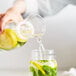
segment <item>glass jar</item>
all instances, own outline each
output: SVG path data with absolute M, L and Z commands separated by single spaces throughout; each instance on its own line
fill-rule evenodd
M 32 72 L 32 76 L 57 76 L 57 63 L 55 58 L 55 54 L 53 50 L 44 50 L 46 51 L 33 50 L 32 53 L 32 58 L 30 62 L 30 71 Z

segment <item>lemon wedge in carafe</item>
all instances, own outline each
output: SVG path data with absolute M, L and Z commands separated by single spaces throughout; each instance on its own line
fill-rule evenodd
M 34 29 L 33 25 L 29 22 L 23 22 L 18 25 L 17 26 L 13 24 L 8 26 L 8 24 L 0 35 L 0 49 L 9 50 L 13 49 L 14 48 L 23 46 L 28 40 L 30 37 L 31 39 L 31 37 L 34 33 Z
M 14 31 L 10 29 L 4 29 L 2 33 L 0 35 L 0 48 L 2 49 L 9 50 L 13 48 L 17 45 L 17 40 L 16 35 Z

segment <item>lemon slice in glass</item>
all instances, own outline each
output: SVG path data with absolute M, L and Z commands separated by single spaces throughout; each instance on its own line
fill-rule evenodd
M 32 24 L 28 21 L 23 20 L 25 21 L 22 22 L 18 24 L 20 25 L 17 25 L 16 31 L 17 39 L 19 42 L 25 42 L 30 38 L 33 36 L 34 32 L 34 28 Z
M 9 50 L 13 48 L 17 45 L 17 39 L 16 35 L 14 31 L 10 29 L 4 29 L 4 30 L 0 35 L 0 48 L 2 49 Z
M 46 74 L 41 65 L 34 61 L 30 61 L 31 65 L 32 64 L 38 69 L 45 75 Z

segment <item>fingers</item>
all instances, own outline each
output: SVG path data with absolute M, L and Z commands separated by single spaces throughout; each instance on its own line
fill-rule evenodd
M 14 21 L 17 25 L 18 24 L 22 21 L 23 21 L 23 19 L 21 15 L 16 15 L 18 16 L 13 17 L 12 21 L 13 19 L 13 23 Z
M 2 31 L 2 20 L 5 15 L 6 14 L 0 14 L 0 34 Z
M 6 15 L 4 14 L 0 14 L 0 19 L 4 16 Z
M 0 22 L 0 33 L 2 33 L 2 22 Z
M 0 32 L 2 32 L 4 28 L 4 27 L 9 20 L 10 18 L 10 17 L 6 15 L 4 16 L 0 19 Z
M 19 14 L 15 15 L 17 14 L 10 15 L 12 14 L 5 14 L 7 15 L 3 14 L 0 14 L 0 32 L 2 32 L 4 28 L 5 25 L 11 23 L 11 22 L 15 22 L 17 24 L 22 21 L 23 21 L 23 19 L 21 15 Z

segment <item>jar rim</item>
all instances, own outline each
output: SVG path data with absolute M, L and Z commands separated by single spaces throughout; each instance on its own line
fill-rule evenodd
M 53 48 L 52 50 L 48 49 L 42 50 L 42 51 L 38 49 L 34 49 L 36 50 L 32 50 L 32 52 L 39 52 L 46 53 L 50 55 L 54 54 L 53 55 L 56 53 L 55 52 Z

